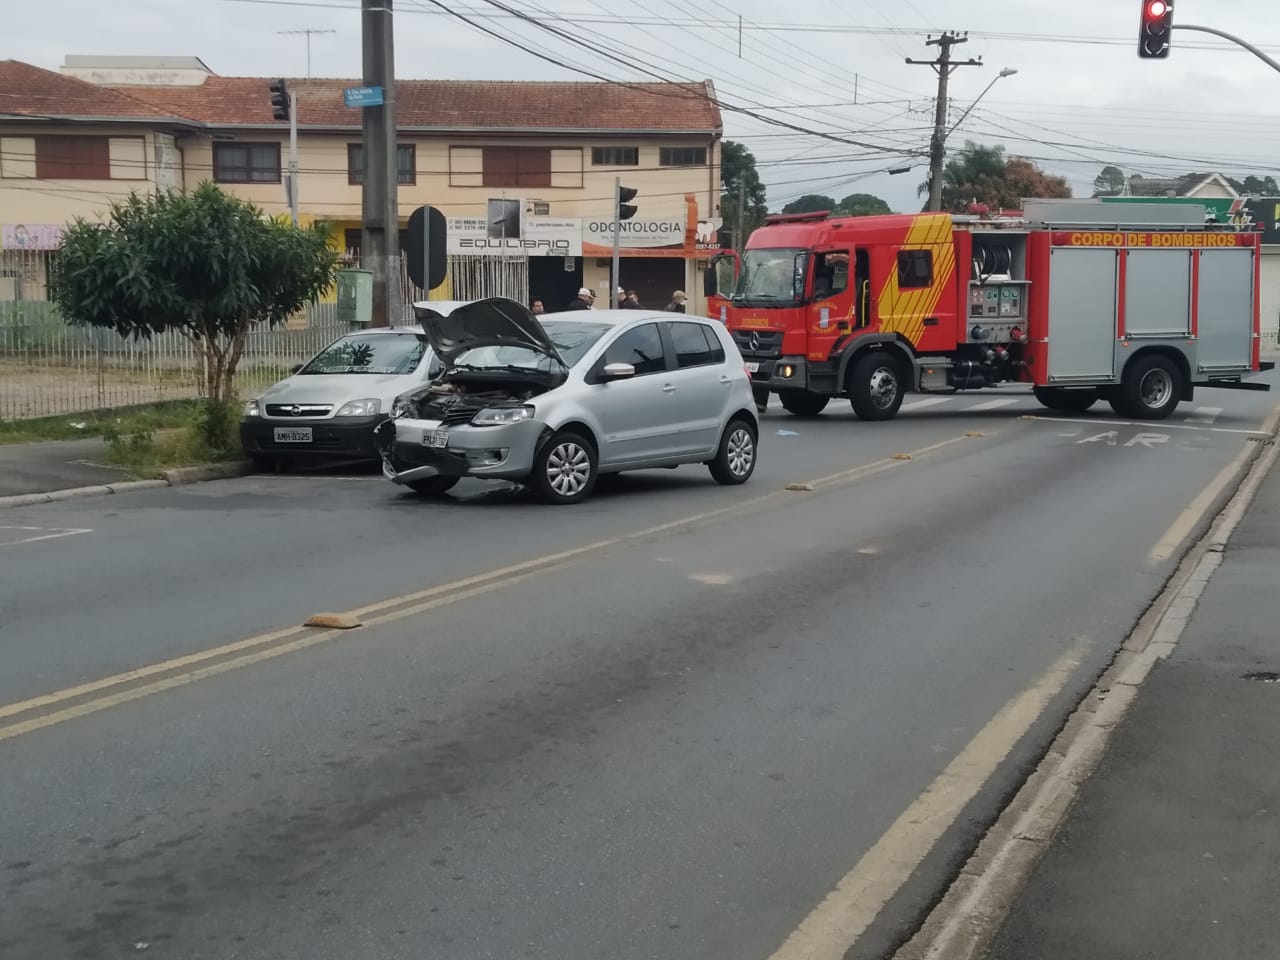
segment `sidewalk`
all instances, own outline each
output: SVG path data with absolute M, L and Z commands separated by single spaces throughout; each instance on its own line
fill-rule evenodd
M 1018 897 L 987 954 L 988 960 L 1261 960 L 1276 957 L 1280 946 L 1280 682 L 1267 682 L 1280 674 L 1280 620 L 1274 604 L 1280 581 L 1280 464 L 1267 477 L 1227 547 L 1191 621 L 1171 657 L 1155 666 L 1068 816 Z M 1246 674 L 1270 674 L 1262 679 L 1245 679 Z
M 107 444 L 99 439 L 79 440 L 0 445 L 0 497 L 114 483 L 125 479 L 123 471 L 103 465 Z

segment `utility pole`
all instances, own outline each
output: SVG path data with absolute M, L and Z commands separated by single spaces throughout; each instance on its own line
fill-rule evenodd
M 930 61 L 919 61 L 907 58 L 906 63 L 913 65 L 926 65 L 934 68 L 938 76 L 938 90 L 935 111 L 935 121 L 930 150 L 929 211 L 936 212 L 941 210 L 942 177 L 945 154 L 946 125 L 948 106 L 948 83 L 951 73 L 960 66 L 982 66 L 981 58 L 964 61 L 951 60 L 951 48 L 968 41 L 967 32 L 963 35 L 949 31 L 936 38 L 931 36 L 927 38 L 926 45 L 940 47 L 939 57 Z
M 277 31 L 277 35 L 305 35 L 306 39 L 306 75 L 309 80 L 311 77 L 311 36 L 315 34 L 331 34 L 336 33 L 336 30 L 330 29 L 325 29 L 305 28 L 307 29 Z
M 362 30 L 363 82 L 366 86 L 382 88 L 382 104 L 363 107 L 362 145 L 364 161 L 362 192 L 362 265 L 373 273 L 372 325 L 378 327 L 391 326 L 400 320 L 400 243 L 397 186 L 396 114 L 392 5 L 393 0 L 362 0 Z
M 745 176 L 740 175 L 738 184 L 736 228 L 734 237 L 735 247 L 741 258 L 745 250 L 746 237 L 745 192 Z

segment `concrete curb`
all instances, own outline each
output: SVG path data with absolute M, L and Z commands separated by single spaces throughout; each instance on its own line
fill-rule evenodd
M 1280 455 L 1280 447 L 1272 441 L 1271 448 L 1253 460 L 1202 538 L 1187 552 L 1169 584 L 1126 641 L 1116 659 L 1073 714 L 1037 768 L 997 820 L 918 932 L 896 952 L 894 960 L 974 960 L 983 955 L 1106 749 L 1112 733 L 1122 721 L 1156 663 L 1169 657 L 1174 651 L 1215 571 L 1222 562 L 1224 549 Z M 1280 426 L 1280 417 L 1272 415 L 1266 431 L 1274 439 Z
M 214 480 L 245 476 L 254 472 L 254 466 L 248 461 L 235 461 L 223 464 L 181 468 L 165 471 L 162 479 L 131 481 L 64 489 L 38 493 L 23 494 L 0 497 L 0 509 L 44 504 L 69 500 L 190 484 Z

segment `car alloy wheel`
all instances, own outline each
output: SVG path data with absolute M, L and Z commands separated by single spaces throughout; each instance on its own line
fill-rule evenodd
M 727 464 L 730 472 L 736 477 L 742 477 L 750 473 L 755 457 L 755 441 L 749 431 L 743 425 L 739 424 L 734 427 L 729 436 L 727 446 Z
M 574 503 L 586 498 L 595 487 L 598 477 L 597 459 L 594 446 L 586 436 L 574 430 L 566 430 L 547 439 L 535 458 L 533 469 L 529 482 L 542 498 L 550 502 L 560 504 Z

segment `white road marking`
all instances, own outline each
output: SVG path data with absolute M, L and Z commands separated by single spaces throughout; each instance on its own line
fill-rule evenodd
M 923 409 L 947 403 L 951 400 L 951 397 L 934 397 L 902 403 L 899 411 L 910 411 Z
M 10 530 L 39 535 L 27 536 L 20 539 L 8 541 L 0 541 L 0 547 L 13 546 L 56 539 L 93 532 L 90 528 L 47 528 L 20 526 L 0 526 L 0 530 Z
M 1139 422 L 1073 418 L 1051 417 L 1035 415 L 1026 415 L 1022 419 L 1050 423 L 1086 424 L 1096 426 L 1102 423 L 1121 426 L 1146 426 L 1147 424 Z M 1169 423 L 1162 422 L 1162 427 L 1166 429 L 1172 429 L 1256 436 L 1269 434 L 1267 430 L 1225 428 Z
M 1224 410 L 1220 407 L 1198 407 L 1193 410 L 1192 415 L 1185 418 L 1187 423 L 1199 423 L 1212 424 Z
M 1169 435 L 1157 433 L 1140 433 L 1125 443 L 1125 447 L 1132 447 L 1140 445 L 1146 448 L 1151 448 L 1163 444 L 1167 444 L 1170 439 Z
M 708 585 L 722 586 L 731 583 L 733 579 L 732 575 L 715 573 L 691 575 L 689 579 Z
M 1078 668 L 1086 642 L 1081 638 L 1046 671 L 1034 684 L 1013 698 L 991 719 L 912 804 L 899 817 L 772 956 L 769 960 L 840 960 L 902 886 L 1026 732 Z
M 1018 404 L 1021 399 L 1009 398 L 992 400 L 981 403 L 965 408 L 966 412 L 971 411 L 982 411 L 998 409 Z
M 1117 446 L 1118 436 L 1118 431 L 1107 431 L 1076 441 L 1078 444 L 1082 444 L 1099 442 L 1103 442 L 1108 446 L 1113 447 Z

